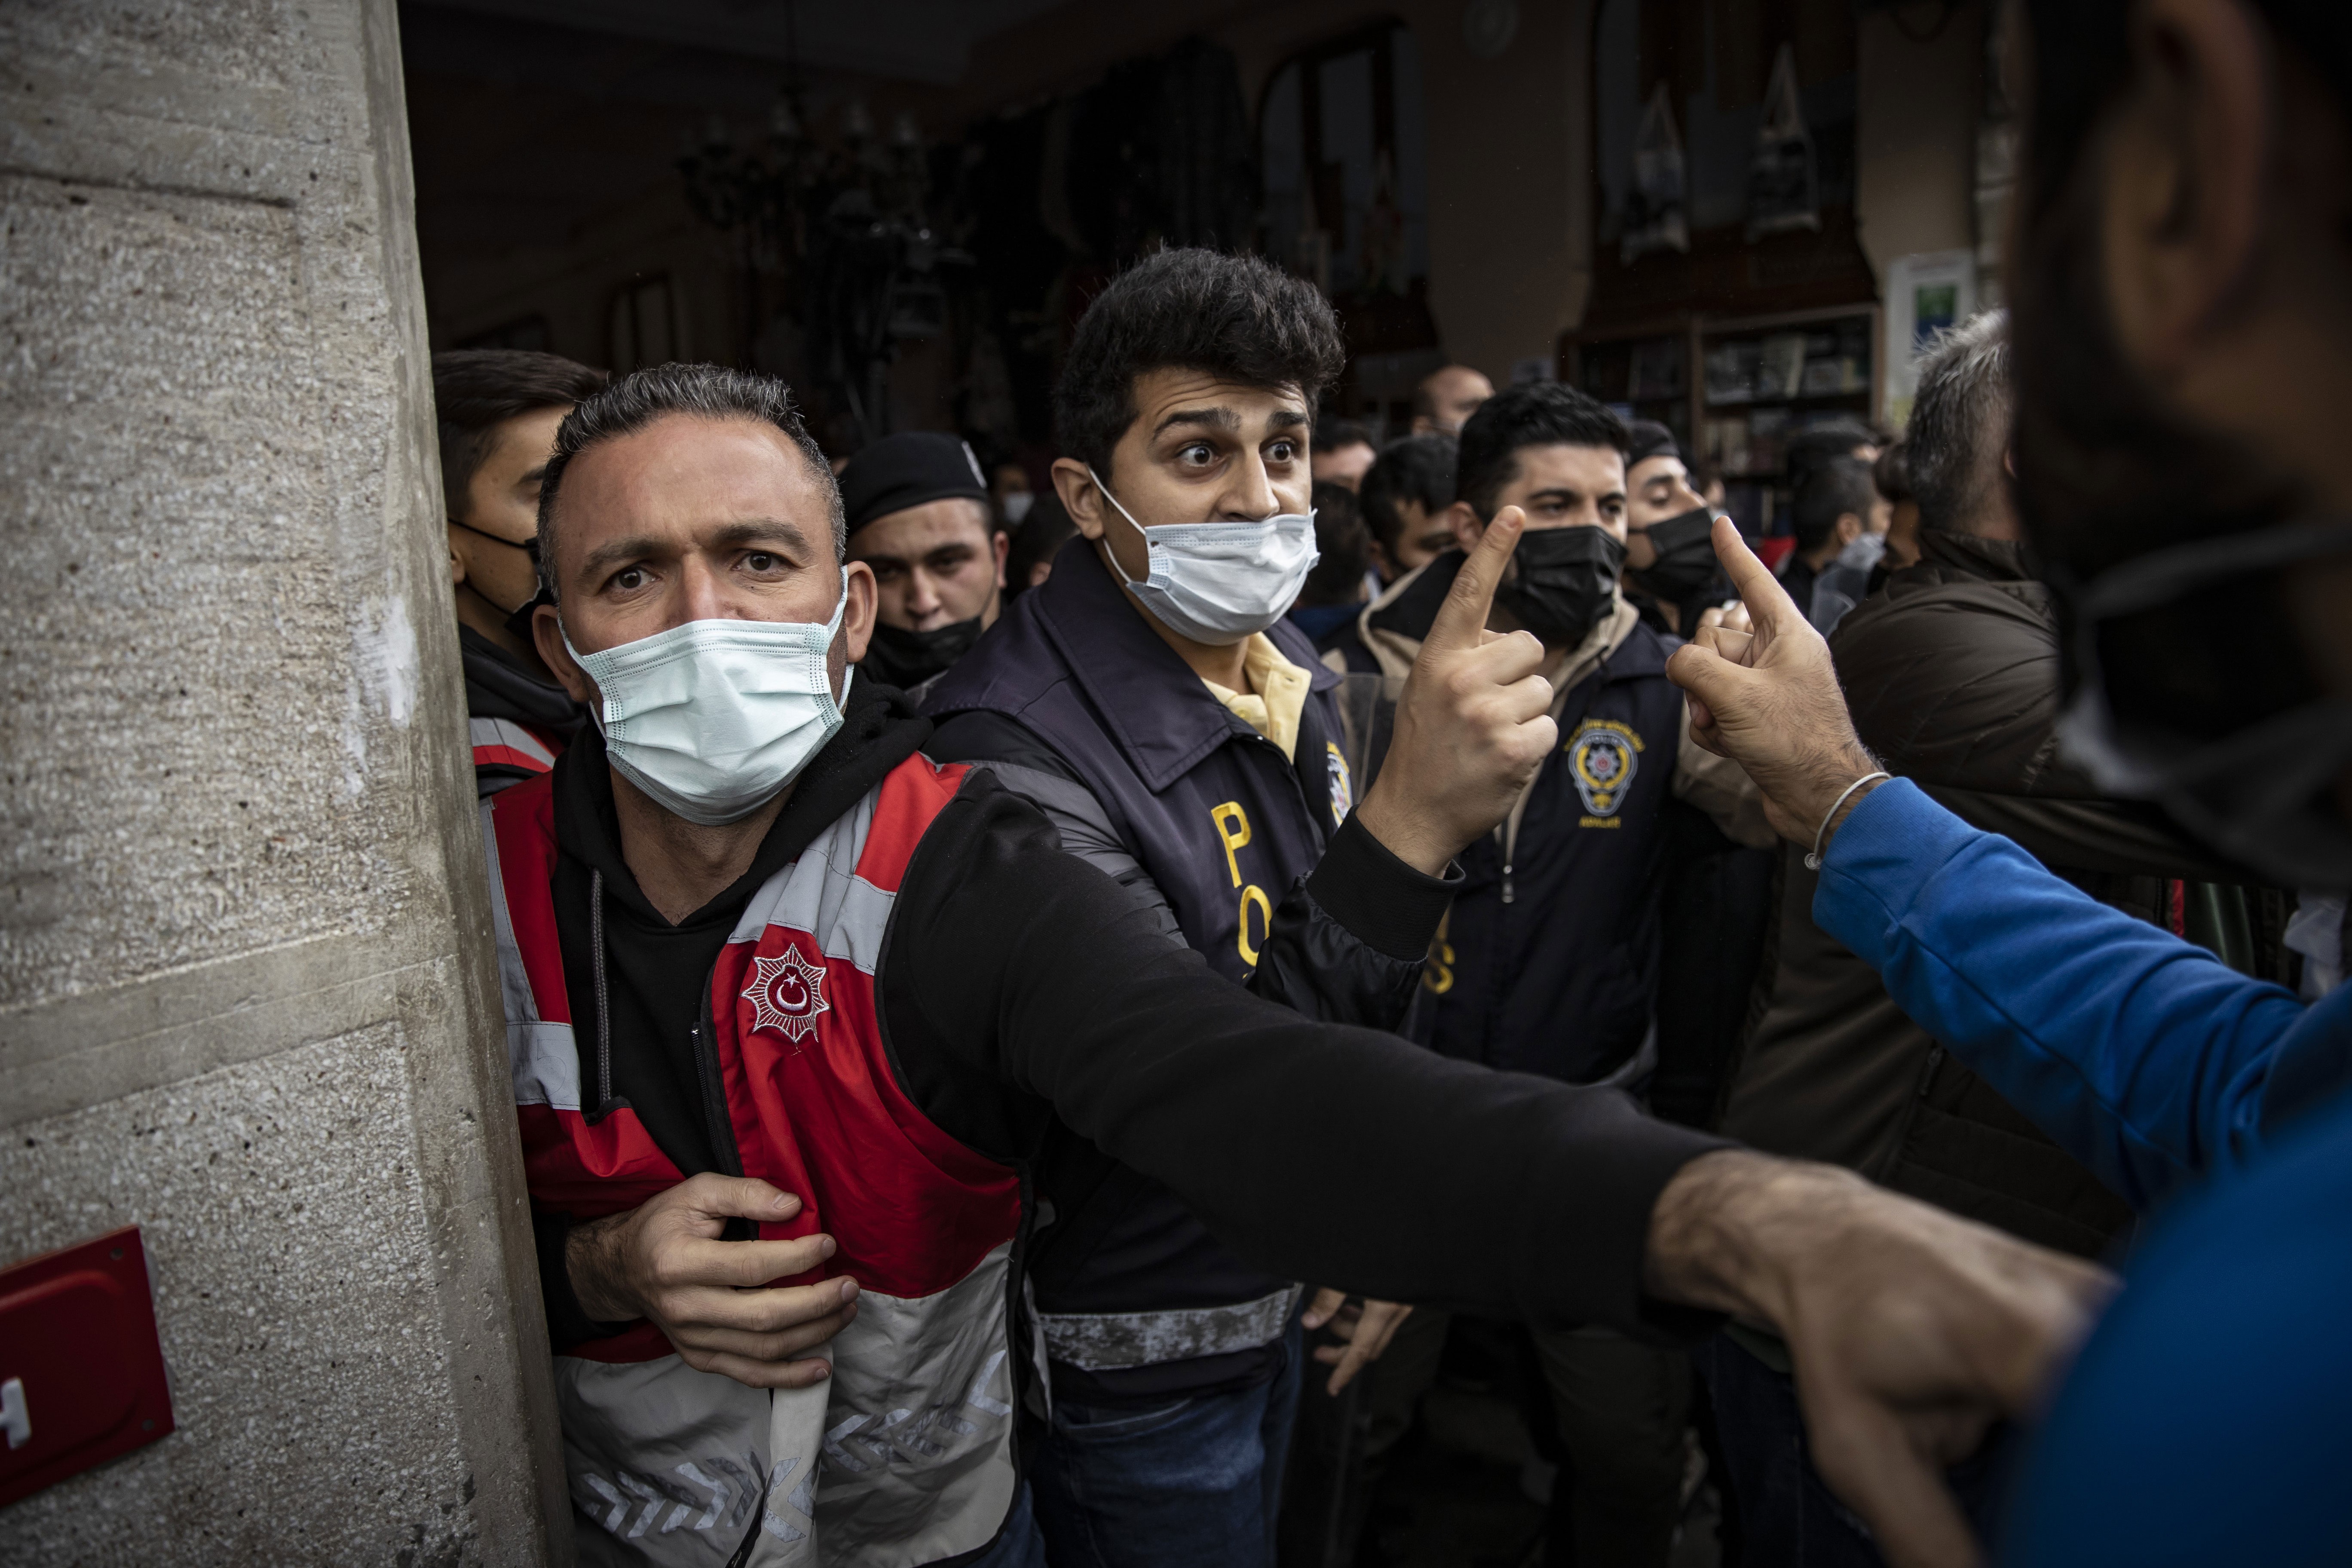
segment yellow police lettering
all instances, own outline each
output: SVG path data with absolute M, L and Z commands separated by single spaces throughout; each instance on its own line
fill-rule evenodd
M 1223 845 L 1233 884 L 1237 889 L 1243 887 L 1243 877 L 1238 867 L 1237 851 L 1251 843 L 1252 830 L 1244 812 L 1237 802 L 1229 801 L 1211 807 L 1210 813 L 1214 827 Z
M 1442 995 L 1449 992 L 1454 981 L 1455 951 L 1446 940 L 1450 916 L 1450 909 L 1441 918 L 1441 922 L 1433 938 L 1425 962 L 1423 984 L 1433 994 Z
M 1260 920 L 1258 935 L 1261 942 L 1270 931 L 1272 909 L 1267 895 L 1253 883 L 1242 889 L 1238 915 L 1237 949 L 1244 963 L 1253 966 L 1258 963 L 1259 950 L 1251 934 L 1250 911 L 1254 904 L 1259 912 Z

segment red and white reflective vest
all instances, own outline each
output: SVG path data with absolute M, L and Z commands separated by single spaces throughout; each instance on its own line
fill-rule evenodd
M 583 1564 L 922 1564 L 980 1548 L 994 1537 L 1015 1496 L 1011 1253 L 1022 1215 L 1018 1175 L 944 1134 L 908 1100 L 890 1068 L 878 1026 L 873 977 L 898 886 L 917 844 L 967 772 L 915 756 L 903 763 L 754 894 L 713 969 L 709 996 L 726 1105 L 745 1173 L 799 1195 L 806 1205 L 790 1223 L 760 1226 L 762 1239 L 831 1233 L 839 1249 L 823 1268 L 783 1284 L 851 1274 L 861 1283 L 858 1317 L 827 1347 L 833 1377 L 808 1389 L 771 1393 L 688 1367 L 649 1321 L 556 1357 L 558 1394 Z M 557 854 L 550 775 L 503 791 L 482 805 L 514 1091 L 533 1203 L 585 1220 L 634 1207 L 683 1178 L 628 1107 L 588 1121 L 551 888 Z M 593 1052 L 594 998 L 578 1006 Z
M 550 773 L 562 744 L 514 720 L 473 716 L 468 721 L 469 738 L 478 784 L 478 800 L 523 782 L 529 776 Z

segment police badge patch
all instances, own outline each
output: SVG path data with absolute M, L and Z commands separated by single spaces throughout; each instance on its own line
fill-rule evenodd
M 1617 814 L 1627 788 L 1637 773 L 1643 741 L 1631 728 L 1616 721 L 1588 720 L 1575 731 L 1567 746 L 1577 789 L 1588 814 L 1579 824 L 1583 826 L 1618 826 Z
M 788 946 L 779 957 L 754 957 L 754 975 L 740 995 L 753 1005 L 752 1031 L 772 1027 L 796 1042 L 815 1032 L 818 1016 L 831 1008 L 822 991 L 824 972 L 822 966 L 808 960 L 794 947 Z

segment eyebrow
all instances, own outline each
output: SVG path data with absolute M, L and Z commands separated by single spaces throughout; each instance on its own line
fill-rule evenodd
M 795 523 L 780 519 L 757 519 L 726 525 L 711 536 L 710 542 L 719 546 L 738 546 L 764 542 L 785 542 L 803 549 L 807 548 L 807 536 Z M 583 560 L 581 571 L 591 578 L 623 562 L 656 552 L 661 543 L 651 536 L 635 535 L 614 541 L 591 551 Z
M 1220 406 L 1202 409 L 1178 409 L 1164 416 L 1153 429 L 1154 437 L 1173 427 L 1185 425 L 1202 426 L 1226 432 L 1238 432 L 1243 425 L 1239 416 L 1231 409 Z

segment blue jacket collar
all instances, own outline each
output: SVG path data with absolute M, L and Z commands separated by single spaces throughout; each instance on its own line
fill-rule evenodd
M 1218 746 L 1252 731 L 1213 696 L 1202 680 L 1158 634 L 1111 576 L 1092 542 L 1080 535 L 1057 552 L 1049 580 L 1024 598 L 1034 598 L 1037 622 L 1137 774 L 1156 793 L 1169 786 Z M 1339 678 L 1319 662 L 1309 641 L 1293 626 L 1279 621 L 1266 634 L 1287 658 L 1310 671 L 1312 692 L 1328 691 Z

